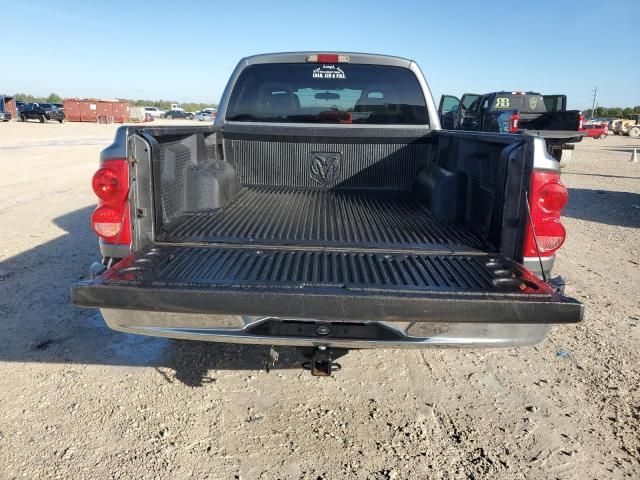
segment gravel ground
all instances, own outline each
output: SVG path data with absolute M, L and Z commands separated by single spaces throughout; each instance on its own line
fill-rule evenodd
M 341 359 L 343 370 L 330 379 L 315 378 L 297 368 L 300 358 L 294 350 L 280 350 L 280 363 L 268 374 L 263 368 L 267 348 L 182 342 L 120 334 L 106 328 L 98 312 L 69 304 L 69 287 L 87 274 L 88 266 L 99 254 L 87 220 L 95 202 L 89 183 L 100 150 L 113 138 L 114 125 L 10 123 L 0 125 L 0 412 L 0 478 L 149 479 L 155 478 L 266 479 L 409 479 L 597 479 L 640 478 L 640 309 L 638 297 L 640 278 L 640 163 L 630 164 L 630 149 L 640 143 L 626 136 L 581 142 L 563 176 L 572 193 L 565 220 L 569 238 L 558 256 L 556 271 L 568 279 L 567 292 L 587 304 L 583 324 L 555 327 L 546 342 L 533 347 L 499 350 L 353 351 Z

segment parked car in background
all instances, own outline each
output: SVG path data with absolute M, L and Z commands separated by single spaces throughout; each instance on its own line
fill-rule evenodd
M 584 127 L 585 136 L 592 138 L 603 139 L 607 137 L 608 133 L 608 123 L 602 123 L 600 124 L 585 124 Z
M 199 121 L 210 121 L 214 120 L 215 116 L 212 112 L 206 111 L 202 110 L 204 111 L 201 111 L 197 112 L 195 118 Z
M 185 110 L 170 110 L 163 115 L 163 118 L 170 119 L 187 119 L 192 120 L 196 117 L 193 113 L 184 111 Z
M 640 138 L 640 114 L 631 114 L 629 115 L 625 115 L 624 118 L 614 120 L 612 127 L 614 134 L 619 135 L 628 135 L 634 138 Z
M 201 111 L 206 112 L 208 112 L 213 120 L 214 118 L 215 120 L 217 113 L 217 109 L 215 108 L 206 108 Z
M 28 120 L 38 120 L 42 123 L 51 120 L 57 121 L 60 123 L 64 122 L 65 118 L 64 110 L 59 109 L 50 103 L 28 103 L 24 108 L 19 115 L 20 120 L 24 122 Z
M 166 110 L 153 106 L 148 106 L 150 107 L 145 107 L 145 113 L 151 114 L 150 115 L 154 118 L 161 118 L 166 112 Z
M 501 91 L 482 94 L 465 93 L 459 100 L 456 96 L 446 95 L 441 96 L 439 111 L 442 127 L 446 129 L 508 133 L 522 133 L 544 137 L 548 151 L 563 167 L 569 159 L 575 143 L 580 141 L 584 135 L 581 131 L 584 123 L 584 117 L 581 111 L 575 110 L 566 111 L 567 99 L 565 95 L 543 95 L 535 92 Z

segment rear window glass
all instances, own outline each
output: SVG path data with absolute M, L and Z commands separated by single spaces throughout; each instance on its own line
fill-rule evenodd
M 305 64 L 295 63 L 291 64 L 263 64 L 250 66 L 241 73 L 231 95 L 226 119 L 232 121 L 255 122 L 319 123 L 370 124 L 428 124 L 425 100 L 416 77 L 409 69 L 398 67 L 355 64 Z
M 541 95 L 528 95 L 496 94 L 493 100 L 491 107 L 491 111 L 517 110 L 521 113 L 542 113 L 546 112 L 544 100 Z

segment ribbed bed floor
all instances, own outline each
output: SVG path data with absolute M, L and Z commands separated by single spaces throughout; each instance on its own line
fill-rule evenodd
M 374 247 L 378 246 L 427 247 L 459 247 L 482 248 L 482 241 L 459 224 L 436 220 L 428 210 L 405 193 L 377 191 L 301 190 L 278 187 L 247 187 L 235 196 L 231 204 L 221 209 L 189 214 L 165 227 L 161 240 L 176 242 L 251 242 L 345 246 L 354 245 Z

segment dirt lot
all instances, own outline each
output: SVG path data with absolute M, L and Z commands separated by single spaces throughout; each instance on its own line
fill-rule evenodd
M 548 340 L 535 347 L 501 350 L 354 351 L 341 359 L 343 370 L 330 379 L 317 379 L 298 369 L 299 356 L 294 350 L 280 350 L 280 364 L 268 374 L 263 368 L 266 348 L 182 342 L 121 334 L 106 329 L 98 312 L 69 305 L 69 287 L 87 274 L 88 266 L 98 255 L 96 241 L 88 225 L 95 201 L 88 182 L 97 164 L 97 153 L 112 139 L 115 128 L 104 124 L 0 124 L 0 433 L 0 478 L 128 479 L 177 478 L 246 479 L 411 479 L 597 479 L 640 478 L 640 302 L 640 163 L 628 164 L 631 148 L 640 144 L 626 136 L 581 142 L 563 176 L 572 191 L 565 222 L 570 236 L 557 261 L 556 272 L 567 278 L 567 293 L 582 300 L 587 306 L 585 323 L 554 328 Z

